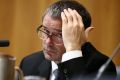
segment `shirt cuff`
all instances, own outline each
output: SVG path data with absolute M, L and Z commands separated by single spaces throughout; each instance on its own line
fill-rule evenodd
M 62 62 L 64 62 L 74 58 L 81 57 L 82 57 L 82 51 L 80 50 L 72 50 L 74 51 L 70 51 L 63 54 L 62 58 Z

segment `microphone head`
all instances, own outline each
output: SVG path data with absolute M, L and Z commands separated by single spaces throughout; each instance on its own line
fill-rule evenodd
M 9 40 L 0 40 L 0 47 L 8 47 L 10 43 Z

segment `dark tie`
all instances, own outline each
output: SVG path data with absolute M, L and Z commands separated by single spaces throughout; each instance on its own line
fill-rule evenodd
M 55 79 L 53 80 L 57 80 L 58 74 L 58 69 L 55 69 L 53 72 L 53 73 L 55 77 Z
M 55 75 L 55 80 L 66 80 L 65 76 L 63 72 L 57 69 L 52 73 Z

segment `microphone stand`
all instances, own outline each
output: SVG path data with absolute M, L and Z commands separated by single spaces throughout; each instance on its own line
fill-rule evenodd
M 95 80 L 99 80 L 99 79 L 104 71 L 112 60 L 117 54 L 119 52 L 120 48 L 120 42 L 113 52 L 110 58 L 100 67 L 96 76 L 94 79 Z

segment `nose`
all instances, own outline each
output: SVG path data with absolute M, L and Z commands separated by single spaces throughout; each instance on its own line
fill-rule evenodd
M 45 43 L 49 45 L 53 45 L 53 43 L 51 37 L 47 37 L 45 41 Z

